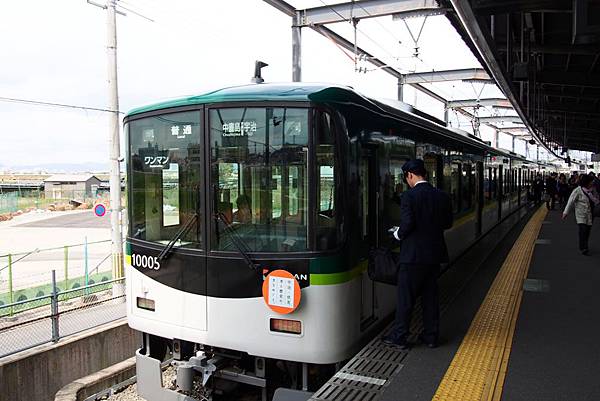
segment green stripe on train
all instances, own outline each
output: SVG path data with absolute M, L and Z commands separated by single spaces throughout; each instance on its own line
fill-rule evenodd
M 310 273 L 310 285 L 328 285 L 339 284 L 347 282 L 362 274 L 367 268 L 367 260 L 363 261 L 357 266 L 351 270 L 336 273 L 316 274 Z

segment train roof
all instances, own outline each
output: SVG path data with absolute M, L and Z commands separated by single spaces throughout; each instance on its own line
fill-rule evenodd
M 169 108 L 191 106 L 213 103 L 238 102 L 312 102 L 321 103 L 356 104 L 371 110 L 408 121 L 419 126 L 470 146 L 486 150 L 496 155 L 520 159 L 524 161 L 529 161 L 521 156 L 493 148 L 481 140 L 463 131 L 444 126 L 441 120 L 420 111 L 405 103 L 399 101 L 379 100 L 368 98 L 357 92 L 352 87 L 325 83 L 275 83 L 253 84 L 223 88 L 203 94 L 173 99 L 136 108 L 127 113 L 126 117 Z
M 141 113 L 154 111 L 166 108 L 197 105 L 209 103 L 249 101 L 277 101 L 281 102 L 290 101 L 301 101 L 308 102 L 313 101 L 312 96 L 319 93 L 328 88 L 336 87 L 335 85 L 318 83 L 270 83 L 266 84 L 254 84 L 229 87 L 213 91 L 203 94 L 174 99 L 137 108 L 130 111 L 127 116 Z M 353 92 L 352 88 L 348 87 L 337 86 L 337 88 Z M 329 99 L 333 101 L 336 99 Z

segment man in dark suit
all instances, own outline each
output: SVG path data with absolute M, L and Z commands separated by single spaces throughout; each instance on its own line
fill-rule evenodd
M 402 194 L 401 205 L 401 218 L 399 226 L 390 230 L 394 237 L 402 243 L 398 261 L 399 265 L 397 291 L 397 307 L 394 327 L 391 333 L 383 338 L 383 342 L 404 348 L 408 348 L 407 338 L 410 333 L 410 323 L 413 306 L 418 295 L 422 294 L 423 318 L 424 331 L 418 338 L 430 348 L 437 347 L 439 334 L 439 305 L 437 279 L 441 263 L 448 262 L 448 252 L 444 237 L 444 230 L 452 226 L 453 220 L 451 200 L 447 194 L 435 188 L 426 181 L 427 174 L 423 161 L 416 159 L 405 163 L 402 168 L 405 179 L 411 189 Z

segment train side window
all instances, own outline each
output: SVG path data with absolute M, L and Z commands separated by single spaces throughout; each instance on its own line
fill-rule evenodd
M 461 194 L 461 209 L 464 211 L 470 210 L 474 204 L 474 197 L 475 193 L 474 186 L 474 179 L 472 165 L 463 162 L 462 167 Z
M 437 188 L 438 184 L 437 173 L 437 155 L 433 153 L 425 154 L 423 158 L 426 170 L 428 174 L 428 180 L 431 185 Z
M 459 186 L 460 164 L 448 162 L 444 166 L 444 173 L 445 179 L 443 180 L 444 184 L 444 190 L 451 198 L 454 213 L 458 213 L 460 210 L 460 190 Z
M 368 158 L 361 158 L 359 168 L 359 195 L 360 199 L 359 204 L 359 215 L 362 216 L 361 226 L 361 230 L 362 238 L 365 239 L 368 237 L 369 207 L 369 197 L 368 190 L 369 186 L 368 163 Z
M 493 168 L 492 173 L 493 171 L 492 182 L 492 195 L 494 199 L 497 199 L 498 195 L 498 185 L 497 168 Z
M 486 201 L 489 201 L 493 199 L 493 188 L 492 173 L 492 169 L 491 167 L 484 169 L 484 193 Z
M 338 243 L 337 221 L 338 215 L 337 211 L 336 184 L 335 151 L 335 134 L 333 121 L 329 113 L 320 111 L 318 119 L 316 141 L 316 147 L 317 175 L 316 180 L 317 184 L 317 209 L 316 246 L 318 250 L 323 250 L 335 248 Z
M 383 195 L 380 199 L 379 207 L 383 208 L 378 219 L 382 223 L 378 224 L 379 232 L 379 238 L 381 243 L 392 246 L 397 245 L 391 237 L 385 232 L 390 226 L 399 224 L 401 218 L 400 207 L 402 194 L 410 188 L 404 179 L 404 175 L 402 167 L 408 160 L 415 158 L 415 143 L 411 140 L 399 137 L 394 137 L 392 141 L 391 137 L 388 143 L 381 144 L 378 148 L 378 172 L 384 184 L 383 189 Z M 426 164 L 428 159 L 424 158 Z

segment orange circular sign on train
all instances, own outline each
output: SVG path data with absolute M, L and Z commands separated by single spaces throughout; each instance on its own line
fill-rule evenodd
M 299 305 L 301 297 L 301 292 L 299 283 L 291 273 L 284 270 L 279 269 L 273 271 L 266 276 L 262 286 L 262 292 L 265 303 L 276 313 L 284 314 L 288 314 L 296 310 Z

